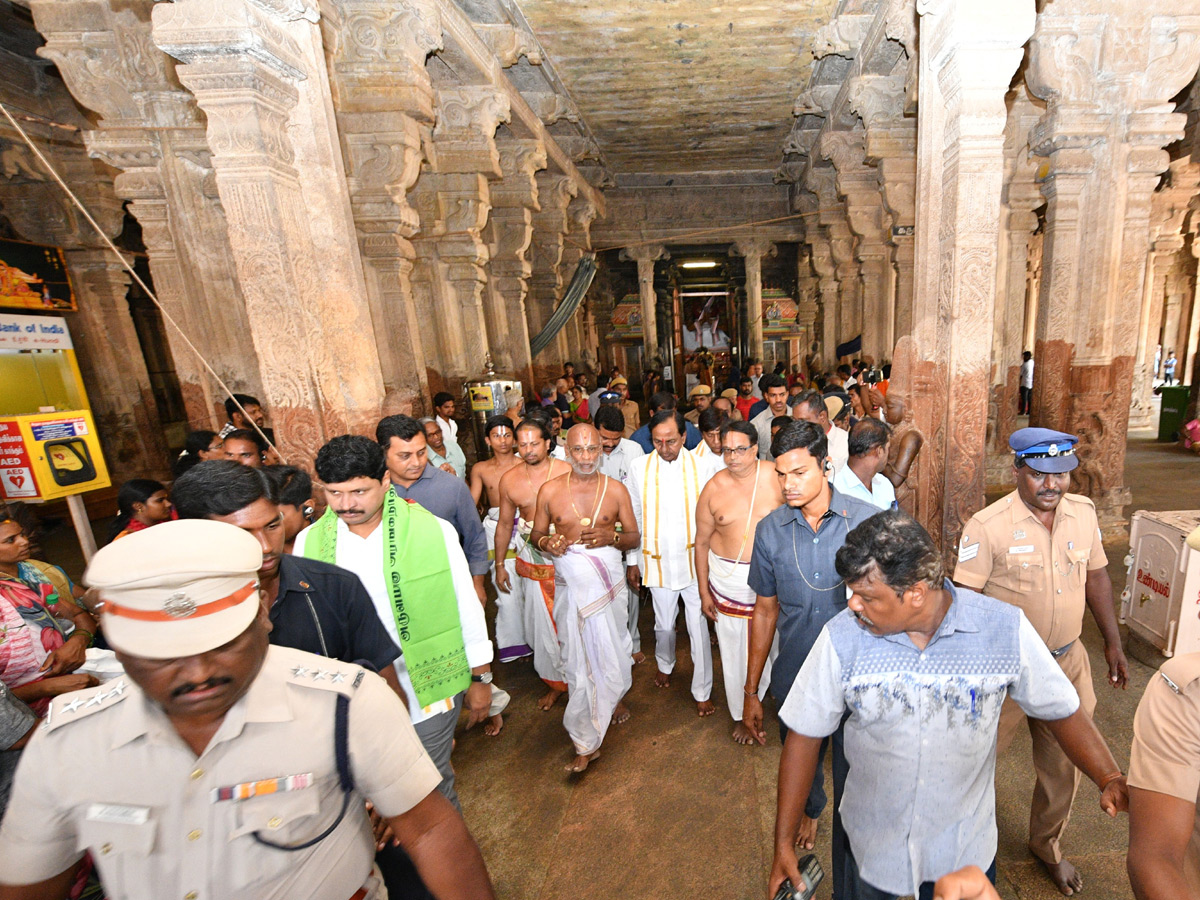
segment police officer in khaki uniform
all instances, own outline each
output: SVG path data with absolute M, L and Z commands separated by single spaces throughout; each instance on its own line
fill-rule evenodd
M 1148 685 L 1136 712 L 1128 782 L 1130 790 L 1130 839 L 1126 868 L 1137 900 L 1200 900 L 1200 768 L 1200 652 L 1177 656 L 1165 663 Z M 1200 550 L 1200 530 L 1196 542 Z
M 439 898 L 492 898 L 484 863 L 461 818 L 436 788 L 442 776 L 423 749 L 398 696 L 377 676 L 354 665 L 268 644 L 269 619 L 258 598 L 256 575 L 262 560 L 258 541 L 236 526 L 208 520 L 183 520 L 142 531 L 99 551 L 85 578 L 100 593 L 103 631 L 125 668 L 125 675 L 104 685 L 56 698 L 21 760 L 0 835 L 0 898 L 62 899 L 84 849 L 91 852 L 110 897 L 190 900 L 365 900 L 379 896 L 380 879 L 371 866 L 376 845 L 363 798 L 371 802 L 393 834 L 405 846 L 430 890 Z
M 1121 646 L 1110 581 L 1094 506 L 1088 497 L 1067 493 L 1071 472 L 1078 464 L 1075 436 L 1043 428 L 1025 428 L 1012 433 L 1016 490 L 972 516 L 962 534 L 953 582 L 1020 607 L 1078 691 L 1082 707 L 1091 715 L 1096 703 L 1087 653 L 1080 640 L 1085 603 L 1090 609 L 1103 636 L 1110 685 L 1125 688 L 1128 667 Z M 1082 879 L 1072 864 L 1063 859 L 1060 845 L 1080 775 L 1043 724 L 1030 720 L 1036 783 L 1031 807 L 1029 847 L 1062 893 L 1069 896 L 1082 889 Z M 998 752 L 1007 748 L 1024 716 L 1014 703 L 1005 703 L 998 734 Z
M 691 389 L 689 396 L 689 400 L 694 407 L 685 414 L 685 419 L 698 427 L 699 416 L 704 410 L 708 409 L 711 403 L 712 388 L 706 384 L 698 384 Z

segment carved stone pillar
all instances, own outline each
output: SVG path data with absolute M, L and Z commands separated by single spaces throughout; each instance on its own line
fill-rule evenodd
M 487 85 L 440 89 L 436 92 L 438 123 L 426 148 L 428 165 L 419 178 L 413 192 L 422 227 L 414 239 L 418 260 L 414 279 L 427 357 L 439 361 L 440 371 L 431 372 L 430 388 L 458 391 L 463 381 L 476 374 L 489 348 L 483 301 L 490 252 L 483 233 L 492 206 L 489 181 L 501 179 L 499 154 L 494 138 L 499 123 L 510 119 L 508 96 Z
M 867 126 L 866 158 L 876 160 L 884 205 L 891 218 L 890 241 L 893 248 L 892 256 L 896 272 L 893 332 L 896 339 L 912 333 L 914 269 L 915 256 L 916 128 L 916 118 L 896 118 L 874 121 Z
M 654 289 L 654 265 L 657 260 L 670 258 L 670 254 L 662 244 L 652 244 L 628 248 L 621 251 L 622 258 L 637 261 L 639 293 L 641 303 L 644 355 L 644 366 L 648 368 L 655 365 L 654 361 L 658 354 L 657 298 Z
M 993 360 L 988 425 L 988 448 L 986 479 L 988 487 L 1009 486 L 1012 482 L 1012 462 L 1008 439 L 1017 426 L 1020 368 L 1024 346 L 1027 276 L 1029 241 L 1038 224 L 1035 209 L 1045 203 L 1035 182 L 1036 162 L 1029 157 L 1028 134 L 1040 115 L 1022 86 L 1010 93 L 1008 115 L 1004 139 L 1004 184 L 1000 214 L 992 355 Z
M 427 54 L 442 48 L 438 13 L 433 2 L 414 0 L 393 6 L 362 0 L 336 0 L 328 6 L 321 25 L 329 61 L 329 71 L 357 238 L 364 265 L 366 291 L 385 390 L 381 414 L 425 412 L 429 395 L 424 348 L 411 279 L 416 252 L 410 240 L 419 230 L 418 212 L 407 202 L 422 163 L 421 128 L 434 124 L 434 92 L 424 65 Z
M 1200 58 L 1200 17 L 1174 17 L 1175 5 L 1162 0 L 1117 7 L 1095 0 L 1064 0 L 1038 17 L 1026 76 L 1031 92 L 1047 102 L 1046 112 L 1030 141 L 1035 153 L 1046 158 L 1042 190 L 1047 199 L 1045 265 L 1038 315 L 1037 365 L 1032 419 L 1036 424 L 1080 435 L 1082 464 L 1075 472 L 1074 487 L 1095 501 L 1102 531 L 1110 535 L 1125 531 L 1123 508 L 1131 496 L 1124 484 L 1124 457 L 1147 258 L 1152 192 L 1169 161 L 1163 147 L 1183 136 L 1184 115 L 1171 113 L 1170 99 L 1194 78 Z
M 284 456 L 305 463 L 328 438 L 347 431 L 369 432 L 378 418 L 383 385 L 331 104 L 320 33 L 298 5 L 278 3 L 272 11 L 249 0 L 179 0 L 155 5 L 152 18 L 154 43 L 184 64 L 176 69 L 180 82 L 192 92 L 204 113 L 217 187 L 227 219 L 230 247 L 237 269 L 269 407 Z
M 568 232 L 564 237 L 564 247 L 561 262 L 563 289 L 564 293 L 584 255 L 591 250 L 590 228 L 598 213 L 595 203 L 588 196 L 580 195 L 573 199 L 568 206 Z M 579 360 L 585 358 L 585 354 L 594 355 L 596 347 L 588 341 L 584 325 L 586 301 L 567 324 L 565 329 L 568 345 L 567 352 L 579 367 Z
M 777 253 L 777 247 L 766 239 L 753 237 L 740 239 L 734 242 L 729 251 L 731 255 L 736 254 L 744 257 L 749 333 L 749 356 L 761 361 L 764 356 L 762 296 L 762 259 L 764 255 L 773 256 Z
M 1194 379 L 1197 375 L 1197 358 L 1200 354 L 1200 240 L 1193 231 L 1191 245 L 1191 253 L 1198 261 L 1197 275 L 1192 278 L 1192 295 L 1187 301 L 1190 306 L 1188 333 L 1185 355 L 1180 357 L 1183 371 L 1181 383 L 1194 384 Z
M 813 267 L 818 277 L 819 304 L 821 324 L 822 363 L 832 366 L 835 362 L 837 307 L 840 293 L 831 248 L 828 240 L 818 233 L 809 236 Z
M 104 442 L 105 456 L 114 484 L 133 478 L 171 478 L 162 426 L 140 343 L 132 320 L 127 297 L 130 276 L 108 249 L 68 250 L 64 255 L 80 309 L 70 320 L 81 369 L 99 434 Z
M 1005 95 L 1034 24 L 1035 12 L 1032 0 L 999 6 L 955 4 L 952 0 L 920 0 L 920 76 L 918 172 L 917 263 L 914 303 L 914 340 L 906 343 L 916 355 L 915 365 L 901 366 L 903 395 L 915 399 L 915 425 L 928 441 L 917 462 L 919 492 L 914 502 L 915 513 L 952 561 L 962 524 L 984 504 L 984 460 L 996 271 L 997 236 L 1003 171 L 1003 131 L 1006 118 Z
M 526 300 L 532 268 L 529 251 L 533 235 L 533 216 L 540 208 L 535 173 L 545 168 L 547 160 L 545 146 L 539 141 L 510 140 L 498 144 L 503 179 L 491 186 L 492 210 L 487 232 L 491 259 L 489 280 L 485 296 L 485 308 L 488 327 L 489 344 L 499 371 L 512 373 L 530 385 L 534 385 Z
M 531 337 L 539 333 L 549 320 L 566 288 L 562 267 L 564 240 L 569 229 L 568 208 L 572 199 L 578 193 L 578 186 L 567 176 L 547 171 L 537 174 L 538 195 L 540 210 L 534 215 L 534 233 L 531 253 L 533 265 L 529 292 L 534 301 L 526 306 Z M 550 343 L 534 361 L 535 373 L 542 375 L 556 374 L 570 357 L 565 335 L 560 331 L 555 340 Z
M 862 315 L 861 320 L 862 354 L 872 356 L 878 363 L 892 348 L 892 311 L 893 307 L 891 270 L 892 266 L 889 238 L 892 221 L 882 205 L 877 169 L 864 163 L 866 132 L 860 129 L 848 131 L 829 131 L 821 137 L 821 154 L 833 162 L 837 173 L 837 190 L 845 199 L 847 222 L 857 238 L 855 250 L 862 281 Z M 861 90 L 863 85 L 860 79 L 858 86 Z
M 53 62 L 76 101 L 100 115 L 99 127 L 82 133 L 89 153 L 120 171 L 113 185 L 118 198 L 131 201 L 130 209 L 142 227 L 155 289 L 160 301 L 221 378 L 234 390 L 262 394 L 259 364 L 229 243 L 227 223 L 219 199 L 202 118 L 192 97 L 178 85 L 173 60 L 152 44 L 150 18 L 153 0 L 131 0 L 116 7 L 82 0 L 35 0 L 31 5 L 35 23 L 47 42 L 38 53 Z M 186 342 L 169 324 L 166 331 L 191 428 L 214 428 L 224 421 L 223 397 Z

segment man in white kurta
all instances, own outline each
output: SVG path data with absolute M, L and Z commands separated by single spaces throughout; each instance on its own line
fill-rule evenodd
M 699 495 L 712 471 L 684 448 L 685 418 L 675 410 L 662 410 L 651 419 L 650 430 L 655 452 L 636 462 L 628 476 L 627 485 L 641 536 L 641 545 L 625 557 L 631 582 L 645 584 L 652 593 L 655 616 L 657 686 L 667 687 L 676 662 L 675 625 L 678 613 L 678 600 L 682 595 L 693 663 L 691 690 L 701 716 L 711 715 L 715 710 L 710 698 L 713 680 L 711 647 L 701 605 L 693 556 L 696 528 L 696 508 Z

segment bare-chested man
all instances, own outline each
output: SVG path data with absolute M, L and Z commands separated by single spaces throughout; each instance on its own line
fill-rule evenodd
M 720 428 L 721 450 L 726 467 L 716 472 L 700 494 L 696 515 L 695 563 L 703 613 L 715 622 L 727 700 L 735 725 L 732 739 L 746 746 L 757 742 L 741 721 L 748 659 L 749 627 L 757 595 L 747 582 L 756 526 L 766 515 L 783 503 L 783 494 L 773 464 L 757 459 L 758 430 L 746 422 L 727 422 Z M 766 695 L 769 674 L 760 682 L 759 699 Z M 764 670 L 768 673 L 777 650 L 777 639 Z
M 499 509 L 499 483 L 502 476 L 511 469 L 520 465 L 520 460 L 513 452 L 515 437 L 512 423 L 506 415 L 492 416 L 485 422 L 485 442 L 491 450 L 492 457 L 478 462 L 471 468 L 469 486 L 471 494 L 477 506 L 486 501 L 487 513 L 483 521 L 489 547 L 489 559 L 492 565 L 493 582 L 498 584 L 495 573 L 497 568 L 507 569 L 510 581 L 515 576 L 518 539 L 510 537 L 510 542 L 502 551 L 494 549 Z M 525 632 L 524 611 L 521 593 L 498 592 L 495 634 L 498 660 L 507 663 L 533 654 Z M 502 561 L 498 567 L 495 560 Z
M 517 578 L 515 583 L 505 566 L 495 568 L 495 582 L 500 596 L 509 595 L 518 599 L 523 610 L 526 640 L 532 648 L 535 670 L 550 689 L 538 702 L 539 709 L 549 710 L 567 689 L 554 615 L 555 591 L 553 560 L 529 542 L 538 491 L 547 480 L 566 473 L 570 468 L 568 464 L 550 457 L 550 430 L 542 420 L 525 419 L 518 424 L 515 434 L 520 463 L 506 471 L 498 483 L 498 515 L 493 545 L 494 552 L 506 552 L 516 530 L 517 557 L 515 567 Z
M 600 473 L 601 441 L 599 433 L 592 425 L 579 424 L 569 430 L 566 444 L 572 470 L 545 483 L 538 492 L 531 543 L 555 558 L 556 617 L 568 690 L 564 724 L 577 754 L 566 770 L 578 774 L 596 759 L 610 723 L 622 723 L 630 717 L 621 700 L 632 684 L 632 646 L 625 615 L 623 553 L 639 545 L 640 538 L 629 494 L 620 482 Z

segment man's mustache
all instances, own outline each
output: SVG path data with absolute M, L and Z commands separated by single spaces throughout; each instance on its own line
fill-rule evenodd
M 232 679 L 224 677 L 209 679 L 198 685 L 194 683 L 187 683 L 178 687 L 172 691 L 172 697 L 177 698 L 187 694 L 200 690 L 205 690 L 225 685 L 231 683 Z

